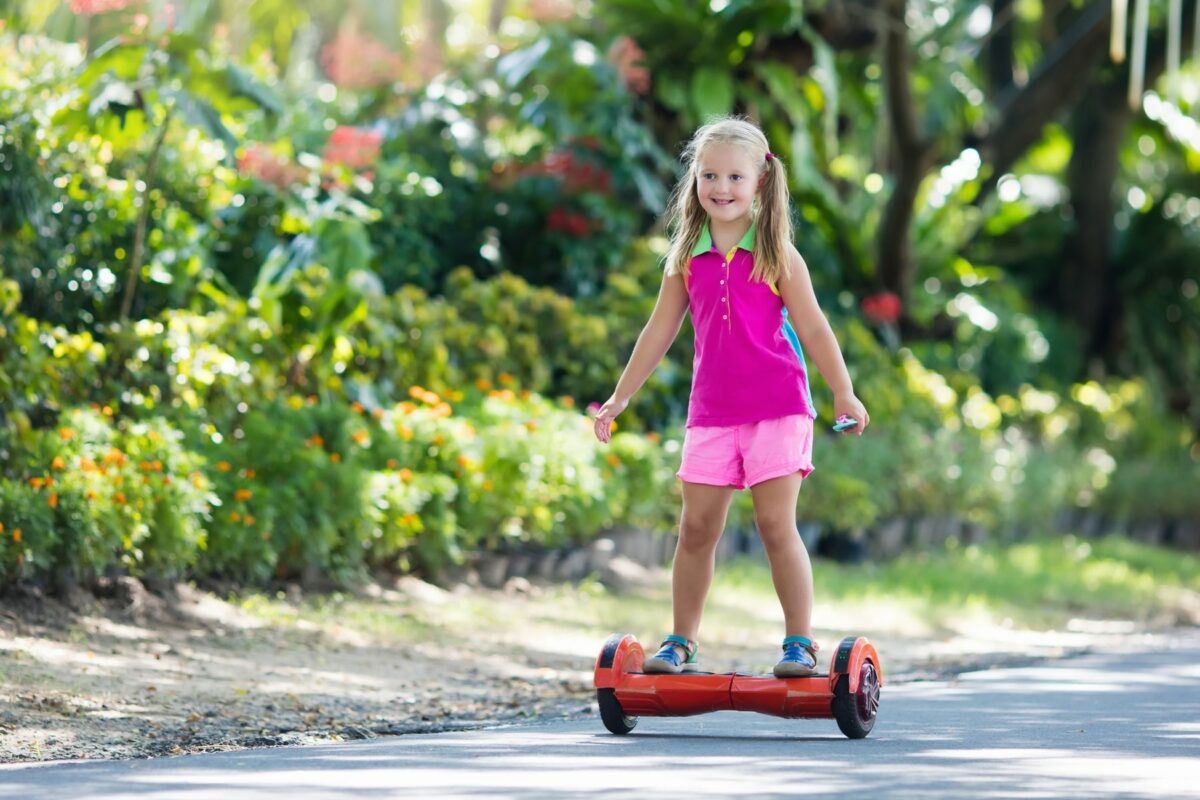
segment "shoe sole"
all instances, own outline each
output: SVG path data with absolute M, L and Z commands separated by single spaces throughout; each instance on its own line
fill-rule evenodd
M 817 672 L 815 667 L 805 667 L 801 666 L 793 667 L 789 666 L 781 669 L 778 665 L 773 671 L 774 678 L 808 677 L 813 675 Z
M 685 664 L 679 667 L 675 667 L 668 662 L 656 659 L 651 659 L 644 662 L 642 670 L 644 674 L 677 674 L 695 672 L 699 672 L 699 665 L 693 663 Z

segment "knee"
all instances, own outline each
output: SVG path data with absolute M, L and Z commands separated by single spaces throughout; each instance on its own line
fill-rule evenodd
M 779 547 L 790 546 L 799 540 L 798 532 L 795 519 L 786 514 L 770 513 L 757 513 L 755 518 L 756 526 L 765 549 L 769 551 Z
M 723 520 L 713 517 L 685 514 L 680 522 L 678 547 L 691 553 L 701 553 L 714 548 L 721 535 L 723 527 Z

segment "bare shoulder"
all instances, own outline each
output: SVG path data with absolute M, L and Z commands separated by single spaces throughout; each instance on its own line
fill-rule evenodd
M 789 242 L 786 249 L 787 265 L 784 281 L 789 281 L 803 280 L 808 274 L 808 269 L 807 264 L 798 250 L 793 244 Z

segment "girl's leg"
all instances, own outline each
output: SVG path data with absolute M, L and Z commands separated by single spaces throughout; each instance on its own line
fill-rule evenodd
M 713 576 L 716 546 L 723 532 L 728 511 L 734 490 L 733 486 L 717 486 L 685 482 L 682 484 L 683 503 L 678 541 L 673 564 L 672 582 L 674 633 L 690 640 L 697 638 L 703 607 Z
M 751 487 L 757 527 L 769 561 L 774 585 L 785 616 L 786 636 L 801 636 L 811 638 L 811 619 L 813 603 L 813 583 L 811 565 L 807 551 L 799 535 L 796 523 L 797 500 L 803 478 L 798 472 L 790 475 L 768 480 Z

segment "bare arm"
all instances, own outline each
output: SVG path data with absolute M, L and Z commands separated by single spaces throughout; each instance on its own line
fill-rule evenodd
M 681 275 L 665 275 L 653 312 L 638 338 L 633 351 L 612 395 L 595 415 L 594 428 L 597 438 L 603 442 L 609 442 L 613 419 L 626 408 L 631 398 L 643 385 L 663 358 L 678 334 L 688 306 L 687 292 Z
M 859 424 L 849 431 L 861 435 L 869 423 L 869 415 L 860 400 L 855 396 L 851 380 L 836 338 L 817 301 L 806 264 L 795 247 L 789 247 L 790 275 L 779 281 L 778 287 L 793 326 L 806 352 L 834 393 L 834 411 L 836 417 L 848 416 L 857 420 Z

